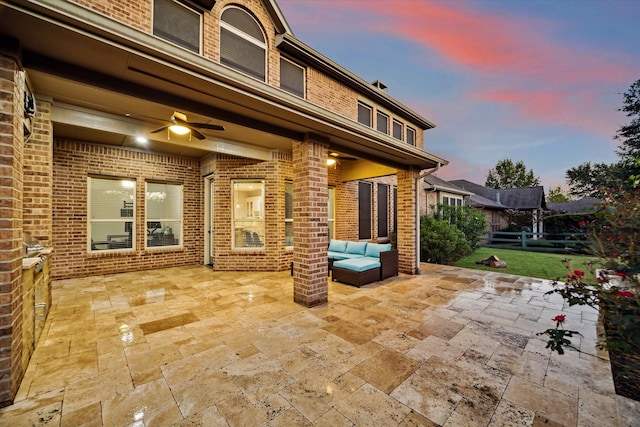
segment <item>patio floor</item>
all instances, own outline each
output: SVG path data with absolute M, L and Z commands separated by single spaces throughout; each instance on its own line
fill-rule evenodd
M 328 304 L 310 310 L 294 303 L 290 273 L 216 272 L 202 265 L 59 281 L 54 283 L 52 309 L 14 404 L 0 410 L 0 425 L 125 426 L 449 426 L 561 425 L 566 426 L 632 426 L 640 420 L 639 403 L 615 395 L 607 354 L 596 349 L 597 312 L 588 308 L 567 307 L 559 296 L 544 297 L 549 281 L 422 263 L 422 275 L 395 277 L 359 288 L 330 281 Z M 566 328 L 580 331 L 583 337 L 572 339 L 582 350 L 560 356 L 545 349 L 545 337 L 535 335 L 553 325 L 551 318 L 563 312 L 567 316 Z

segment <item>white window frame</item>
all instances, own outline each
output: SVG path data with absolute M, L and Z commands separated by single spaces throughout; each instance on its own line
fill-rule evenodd
M 170 182 L 154 181 L 150 180 L 145 182 L 145 227 L 150 223 L 156 223 L 165 224 L 159 231 L 157 230 L 151 235 L 152 239 L 149 239 L 150 235 L 147 233 L 145 240 L 145 249 L 176 248 L 183 247 L 184 237 L 184 211 L 183 207 L 184 195 L 184 187 L 181 183 Z M 174 186 L 179 188 L 179 200 L 173 202 L 178 204 L 178 217 L 170 217 L 150 218 L 149 198 L 156 197 L 156 192 L 150 192 L 150 186 L 159 185 Z M 174 237 L 177 236 L 177 242 L 173 243 L 168 242 L 164 237 L 170 235 Z M 159 235 L 157 239 L 153 237 L 157 232 Z M 178 224 L 176 229 L 176 223 Z
M 87 253 L 135 252 L 135 240 L 136 196 L 136 180 L 131 178 L 103 177 L 94 177 L 88 176 L 87 181 Z M 125 216 L 120 215 L 109 218 L 103 218 L 95 219 L 92 206 L 92 186 L 93 182 L 98 180 L 103 181 L 110 181 L 117 183 L 114 187 L 114 192 L 118 191 L 117 187 L 132 188 L 125 202 L 132 204 L 132 216 L 127 215 Z M 120 238 L 125 236 L 126 223 L 131 223 L 131 231 L 129 234 L 131 242 L 131 247 L 109 249 L 109 247 L 102 249 L 97 248 L 110 245 L 108 235 L 105 235 L 105 240 L 101 241 L 94 240 L 92 230 L 94 224 L 106 224 L 108 223 L 122 223 L 121 232 L 113 232 Z M 125 209 L 124 205 L 118 204 L 118 209 Z
M 293 247 L 294 243 L 293 242 L 293 229 L 292 231 L 290 244 L 288 244 L 287 239 L 288 238 L 286 230 L 287 230 L 287 224 L 291 224 L 291 228 L 293 225 L 293 181 L 285 181 L 285 248 L 289 249 Z M 291 217 L 287 217 L 287 204 L 286 200 L 288 194 L 290 194 L 291 200 Z M 290 191 L 287 189 L 290 188 Z
M 261 251 L 265 249 L 265 181 L 261 179 L 235 179 L 231 181 L 231 199 L 232 219 L 231 223 L 232 245 L 233 250 L 254 251 Z M 250 201 L 244 200 L 236 200 L 236 184 L 241 185 L 245 184 L 252 185 L 259 185 L 259 200 L 255 200 Z M 259 245 L 254 242 L 254 246 L 238 246 L 239 240 L 245 243 L 244 237 L 239 234 L 245 231 L 257 234 L 261 241 Z M 251 227 L 251 231 L 247 230 L 239 231 L 238 223 L 248 223 L 247 227 Z M 251 216 L 246 215 L 241 217 L 236 216 L 242 212 L 249 212 Z M 249 204 L 249 202 L 254 202 L 259 201 L 261 206 L 256 207 L 253 203 Z
M 328 215 L 328 239 L 335 239 L 335 226 L 336 222 L 335 219 L 336 211 L 335 196 L 336 191 L 335 187 L 328 187 L 328 211 L 327 209 Z
M 416 146 L 416 130 L 410 126 L 406 126 L 406 142 L 411 145 Z
M 403 140 L 404 128 L 404 123 L 396 119 L 393 119 L 392 128 L 392 136 L 397 139 L 402 141 Z M 396 126 L 399 126 L 399 133 L 397 136 L 396 131 Z
M 389 126 L 390 116 L 382 111 L 378 110 L 376 113 L 376 129 L 381 132 L 388 135 L 390 127 Z M 384 129 L 381 129 L 381 119 L 384 124 Z
M 228 31 L 256 46 L 262 48 L 264 51 L 264 79 L 261 79 L 233 66 L 233 65 L 222 64 L 259 81 L 267 82 L 267 65 L 269 57 L 269 53 L 267 49 L 267 44 L 266 42 L 267 38 L 260 24 L 255 17 L 244 10 L 234 6 L 231 6 L 224 9 L 220 15 L 220 32 L 219 30 L 220 43 L 222 43 L 222 36 L 221 32 L 223 28 Z M 237 9 L 246 14 L 254 21 L 261 32 L 265 41 L 258 40 L 230 24 L 222 20 L 222 16 L 226 10 L 231 9 Z M 222 46 L 220 46 L 220 55 L 222 52 Z
M 295 67 L 301 70 L 302 78 L 302 93 L 298 93 L 288 88 L 282 86 L 282 72 L 280 78 L 280 88 L 287 92 L 304 99 L 306 92 L 306 68 L 284 57 L 280 57 L 280 62 L 286 62 Z M 282 65 L 281 68 L 282 70 Z
M 366 126 L 371 127 L 372 127 L 373 123 L 373 108 L 367 104 L 361 101 L 358 101 L 358 112 L 357 116 L 358 122 Z M 367 109 L 369 113 L 369 118 L 368 123 L 365 123 L 360 120 L 360 109 L 361 107 Z

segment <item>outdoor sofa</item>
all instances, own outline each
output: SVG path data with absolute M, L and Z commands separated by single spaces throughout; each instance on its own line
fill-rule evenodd
M 391 248 L 391 244 L 382 244 L 366 242 L 359 242 L 331 239 L 328 250 L 328 259 L 333 281 L 338 281 L 359 287 L 366 284 L 393 276 L 398 275 L 398 251 Z

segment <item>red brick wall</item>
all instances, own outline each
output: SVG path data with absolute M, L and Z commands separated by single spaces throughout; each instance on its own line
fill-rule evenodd
M 284 200 L 286 180 L 292 180 L 291 155 L 278 153 L 272 161 L 261 161 L 222 155 L 211 156 L 202 162 L 202 170 L 213 172 L 214 188 L 214 266 L 215 270 L 234 271 L 280 271 L 288 269 L 293 255 L 292 250 L 285 250 Z M 265 199 L 265 225 L 264 248 L 256 249 L 233 249 L 232 205 L 232 181 L 238 179 L 256 179 L 265 181 L 264 195 Z
M 24 149 L 23 130 L 23 102 L 24 79 L 14 58 L 0 55 L 0 136 L 0 322 L 0 407 L 10 404 L 16 393 L 21 380 L 24 374 L 21 363 L 22 355 L 22 267 L 23 241 L 22 220 L 23 198 L 23 153 Z
M 417 234 L 416 227 L 416 200 L 415 196 L 416 182 L 419 172 L 414 170 L 408 171 L 399 171 L 397 176 L 398 184 L 398 231 L 399 271 L 405 273 L 414 275 L 418 267 L 416 257 L 416 238 Z
M 327 147 L 320 142 L 311 140 L 302 142 L 293 142 L 294 198 L 293 202 L 294 230 L 294 301 L 305 306 L 310 307 L 327 302 L 328 296 L 327 269 L 327 260 L 326 249 L 328 244 L 327 227 L 327 215 L 328 211 L 327 194 L 327 168 L 326 163 Z
M 197 160 L 126 150 L 117 148 L 72 141 L 54 140 L 53 205 L 53 244 L 55 252 L 55 261 L 52 266 L 52 276 L 56 279 L 122 272 L 172 266 L 202 263 L 203 245 L 203 217 L 202 206 L 203 182 L 199 172 L 199 164 Z M 136 189 L 136 248 L 133 252 L 88 254 L 87 249 L 87 177 L 91 174 L 135 178 L 137 182 Z M 145 183 L 147 179 L 181 182 L 183 186 L 183 248 L 161 248 L 143 249 L 146 230 L 144 209 L 145 203 Z
M 52 187 L 53 165 L 53 133 L 50 119 L 51 113 L 51 102 L 38 100 L 37 104 L 36 115 L 33 121 L 31 136 L 25 144 L 24 189 L 24 211 L 23 223 L 24 233 L 37 238 L 40 242 L 48 245 L 52 245 Z

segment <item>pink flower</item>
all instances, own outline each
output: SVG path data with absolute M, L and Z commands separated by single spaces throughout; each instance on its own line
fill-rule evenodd
M 617 290 L 616 293 L 618 295 L 627 298 L 633 298 L 633 293 L 629 291 L 627 291 Z
M 558 323 L 562 323 L 565 321 L 566 315 L 562 314 L 560 314 L 551 319 L 551 320 Z
M 568 280 L 572 280 L 576 278 L 577 277 L 571 274 L 568 274 L 567 277 Z
M 584 272 L 580 270 L 575 270 L 574 269 L 573 274 L 579 277 L 583 277 L 584 276 Z

